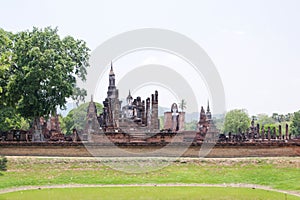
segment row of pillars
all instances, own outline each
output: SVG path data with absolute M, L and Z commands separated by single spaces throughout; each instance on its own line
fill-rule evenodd
M 289 126 L 290 125 L 286 124 L 285 131 L 285 137 L 282 133 L 282 127 L 280 124 L 278 128 L 279 134 L 278 139 L 280 140 L 284 139 L 288 140 L 286 139 L 291 139 L 289 133 Z M 268 126 L 267 135 L 265 135 L 265 130 L 263 125 L 262 127 L 262 135 L 261 133 L 262 139 L 266 139 L 270 140 L 271 138 L 271 128 L 269 127 Z M 277 138 L 276 129 L 276 127 L 273 128 L 273 133 L 272 135 L 276 137 L 274 138 Z M 259 135 L 259 125 L 257 125 L 257 128 L 258 132 L 257 132 Z M 266 138 L 264 137 L 267 136 Z

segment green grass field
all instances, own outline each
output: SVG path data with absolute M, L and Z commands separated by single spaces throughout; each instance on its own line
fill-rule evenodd
M 200 200 L 201 199 L 229 200 L 230 199 L 251 200 L 255 199 L 270 200 L 282 200 L 286 199 L 291 200 L 295 200 L 299 198 L 281 193 L 266 191 L 258 189 L 234 188 L 201 187 L 122 187 L 107 187 L 103 188 L 74 188 L 52 189 L 31 190 L 8 193 L 0 196 L 0 200 L 10 200 L 14 199 L 25 200 L 34 199 L 65 200 L 69 199 L 76 200 L 87 199 L 85 200 L 104 199 L 143 199 L 147 200 L 154 199 L 170 199 L 174 200 L 179 199 L 185 199 L 189 200 L 194 199 Z
M 204 183 L 208 184 L 239 183 L 263 185 L 282 190 L 291 190 L 300 192 L 300 158 L 256 158 L 234 159 L 180 159 L 172 163 L 168 166 L 162 169 L 145 173 L 128 173 L 113 169 L 106 164 L 113 161 L 104 159 L 98 160 L 85 158 L 81 159 L 71 158 L 47 158 L 25 157 L 8 157 L 8 170 L 0 175 L 0 189 L 27 186 L 35 186 L 65 184 L 143 184 L 152 183 L 156 184 L 171 183 Z M 110 190 L 114 190 L 117 196 L 120 190 L 125 191 L 126 194 L 131 194 L 138 190 L 136 198 L 142 197 L 143 190 L 147 195 L 144 197 L 158 195 L 163 199 L 167 199 L 166 194 L 175 194 L 180 193 L 193 196 L 187 196 L 186 199 L 197 198 L 199 196 L 198 191 L 206 190 L 207 195 L 212 194 L 221 194 L 222 199 L 237 199 L 234 197 L 225 198 L 227 191 L 233 191 L 229 194 L 241 195 L 245 199 L 250 199 L 251 195 L 260 195 L 265 198 L 266 193 L 277 196 L 283 199 L 283 194 L 254 189 L 253 190 L 244 188 L 215 188 L 187 187 L 165 188 L 161 187 L 157 188 L 142 187 L 140 188 L 100 188 L 99 191 L 103 196 L 108 195 Z M 42 189 L 41 191 L 25 191 L 12 193 L 8 193 L 0 196 L 7 198 L 11 195 L 18 195 L 26 197 L 27 193 L 37 195 L 44 195 L 48 193 L 55 196 L 58 191 L 67 191 L 68 189 Z M 85 188 L 79 189 L 69 189 L 72 193 L 88 190 L 94 190 L 96 195 L 98 188 Z M 143 161 L 147 167 L 151 166 L 154 161 L 150 159 Z M 266 199 L 259 196 L 252 199 Z M 204 199 L 212 199 L 208 197 L 203 196 Z M 158 162 L 167 162 L 163 159 Z M 125 195 L 123 199 L 128 199 Z M 179 195 L 175 195 L 173 199 Z

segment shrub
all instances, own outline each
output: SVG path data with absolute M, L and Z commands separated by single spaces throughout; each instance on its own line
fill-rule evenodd
M 7 158 L 3 156 L 0 158 L 0 171 L 6 171 L 7 169 Z

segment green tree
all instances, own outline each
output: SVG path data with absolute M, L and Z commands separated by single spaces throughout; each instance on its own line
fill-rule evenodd
M 180 108 L 182 112 L 187 108 L 187 103 L 183 98 L 179 103 L 179 108 Z
M 292 130 L 292 134 L 297 136 L 300 135 L 300 109 L 298 112 L 294 112 L 294 117 L 293 115 L 291 126 Z
M 224 128 L 225 132 L 229 132 L 238 133 L 240 129 L 243 133 L 244 132 L 249 128 L 250 123 L 250 119 L 245 109 L 236 109 L 230 111 L 226 114 L 224 124 Z
M 288 122 L 290 122 L 291 121 L 293 117 L 293 113 L 287 113 L 285 116 L 285 120 Z
M 279 114 L 277 113 L 273 113 L 272 115 L 272 119 L 276 120 L 274 121 L 279 121 Z
M 59 119 L 60 126 L 62 133 L 66 133 L 67 132 L 66 125 L 64 119 L 60 113 L 58 116 L 58 121 Z
M 257 117 L 257 123 L 261 125 L 259 126 L 263 126 L 264 124 L 264 126 L 268 124 L 275 124 L 276 122 L 274 118 L 272 117 L 270 117 L 266 114 L 258 114 Z
M 197 130 L 197 123 L 199 123 L 195 120 L 190 121 L 192 122 L 186 122 L 184 125 L 184 130 L 191 130 L 193 131 Z
M 218 130 L 222 133 L 224 133 L 224 124 L 225 118 L 224 120 L 224 115 L 221 116 L 217 118 L 213 119 L 216 126 Z
M 75 128 L 78 130 L 83 130 L 85 127 L 87 112 L 87 108 L 88 110 L 89 102 L 79 105 L 79 107 L 72 109 L 64 119 L 63 117 L 64 130 L 65 128 L 66 134 L 71 134 L 73 129 Z M 101 113 L 103 108 L 104 107 L 100 104 L 95 102 L 98 113 Z
M 76 87 L 73 89 L 73 93 L 72 98 L 76 103 L 76 107 L 77 105 L 78 107 L 80 102 L 84 102 L 85 98 L 87 94 L 87 91 L 84 89 L 78 88 L 80 87 Z
M 51 113 L 55 113 L 57 107 L 64 107 L 67 98 L 72 97 L 76 83 L 76 77 L 84 81 L 86 74 L 86 67 L 88 67 L 89 50 L 86 46 L 85 42 L 81 40 L 76 40 L 70 36 L 61 39 L 57 32 L 57 28 L 53 29 L 50 27 L 42 29 L 35 28 L 31 31 L 23 31 L 18 33 L 13 36 L 12 57 L 13 64 L 11 68 L 11 74 L 9 78 L 7 89 L 7 94 L 9 98 L 9 102 L 12 106 L 17 108 L 18 112 L 25 118 L 33 119 L 36 125 L 39 120 L 39 117 L 43 116 L 47 118 Z
M 4 106 L 5 104 L 6 90 L 9 77 L 10 74 L 9 73 L 10 67 L 12 62 L 11 61 L 12 54 L 11 50 L 13 43 L 12 39 L 12 34 L 8 32 L 7 32 L 0 28 L 0 106 Z
M 159 116 L 160 128 L 160 129 L 164 129 L 164 116 Z
M 7 169 L 7 161 L 8 161 L 6 157 L 2 156 L 0 159 L 0 171 L 6 171 Z
M 6 106 L 7 107 L 2 107 L 0 110 L 0 130 L 3 131 L 7 131 L 13 129 L 19 129 L 28 130 L 29 126 L 29 124 L 27 120 L 20 116 L 20 114 L 18 114 L 15 108 L 10 107 Z

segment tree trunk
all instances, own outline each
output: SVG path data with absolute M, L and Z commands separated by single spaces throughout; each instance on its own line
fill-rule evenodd
M 40 121 L 40 117 L 35 117 L 34 120 L 34 131 L 32 141 L 43 141 L 42 134 L 42 129 Z

